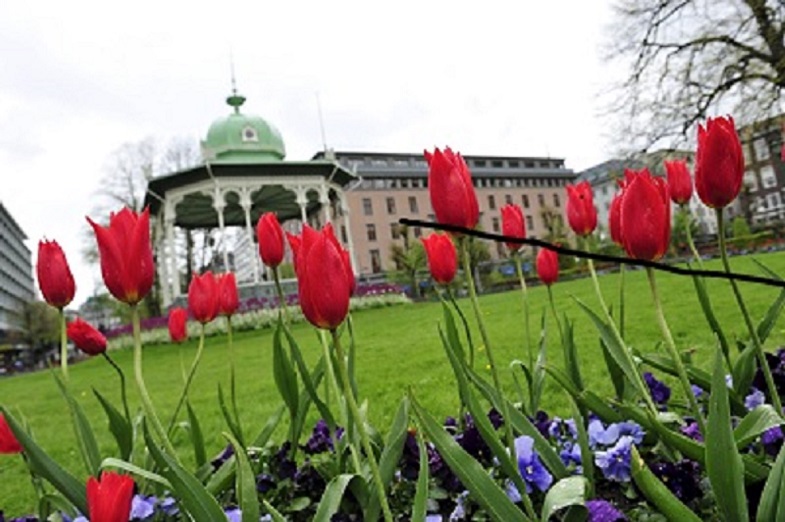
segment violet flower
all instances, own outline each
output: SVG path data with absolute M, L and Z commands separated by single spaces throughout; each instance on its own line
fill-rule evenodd
M 142 520 L 146 520 L 154 514 L 157 501 L 157 497 L 153 496 L 146 497 L 142 495 L 136 494 L 132 500 L 132 505 L 130 515 L 130 519 Z
M 644 372 L 644 379 L 650 391 L 652 398 L 655 403 L 663 405 L 667 403 L 671 395 L 671 390 L 665 383 L 656 379 L 651 372 Z
M 749 412 L 760 406 L 764 404 L 766 398 L 763 392 L 758 389 L 753 387 L 752 392 L 745 397 L 744 402 L 745 407 Z
M 608 501 L 601 499 L 593 499 L 595 500 L 590 500 L 585 503 L 589 513 L 588 522 L 611 522 L 626 521 L 627 519 L 624 514 L 618 510 Z
M 534 486 L 540 491 L 545 492 L 550 486 L 553 481 L 553 477 L 544 466 L 533 449 L 534 440 L 530 437 L 525 435 L 516 438 L 514 442 L 515 450 L 519 471 L 524 480 L 529 494 Z
M 627 482 L 630 480 L 631 468 L 631 449 L 633 442 L 633 438 L 627 435 L 621 437 L 615 445 L 606 451 L 597 451 L 595 454 L 595 464 L 602 470 L 604 477 L 612 481 L 623 482 Z

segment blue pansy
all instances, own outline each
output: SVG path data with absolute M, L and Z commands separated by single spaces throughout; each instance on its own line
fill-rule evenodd
M 614 446 L 605 451 L 599 451 L 595 453 L 595 464 L 602 470 L 603 474 L 607 479 L 620 482 L 627 482 L 630 478 L 631 466 L 630 462 L 631 458 L 631 447 L 634 439 L 630 436 L 622 436 Z
M 156 496 L 145 496 L 137 494 L 133 497 L 131 510 L 130 519 L 135 520 L 145 520 L 153 516 L 157 500 Z
M 644 372 L 644 379 L 650 391 L 653 400 L 658 404 L 666 404 L 670 398 L 671 392 L 670 388 L 663 382 L 655 378 L 653 374 L 649 372 Z
M 514 440 L 515 449 L 519 470 L 525 482 L 527 489 L 527 494 L 534 487 L 543 492 L 547 490 L 553 481 L 553 477 L 543 465 L 538 456 L 533 450 L 533 439 L 528 436 L 520 436 Z
M 588 500 L 585 505 L 589 513 L 588 522 L 610 522 L 625 521 L 628 519 L 608 501 L 601 499 Z
M 753 391 L 745 397 L 744 404 L 747 410 L 750 411 L 764 404 L 765 402 L 765 397 L 764 393 L 760 390 L 756 388 L 752 388 Z

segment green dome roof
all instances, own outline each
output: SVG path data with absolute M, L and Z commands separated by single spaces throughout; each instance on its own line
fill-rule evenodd
M 283 140 L 278 130 L 273 126 L 260 117 L 240 113 L 240 107 L 245 101 L 244 97 L 235 93 L 226 99 L 229 105 L 234 108 L 234 112 L 226 117 L 215 120 L 208 129 L 206 138 L 202 143 L 203 153 L 214 163 L 250 163 L 276 161 L 282 161 L 285 156 L 285 148 Z

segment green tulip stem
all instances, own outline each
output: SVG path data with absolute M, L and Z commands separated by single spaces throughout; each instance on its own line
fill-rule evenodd
M 67 383 L 69 378 L 68 367 L 68 344 L 66 322 L 65 312 L 63 308 L 59 308 L 61 339 L 60 337 L 61 344 L 60 359 L 62 374 L 63 374 L 64 382 Z
M 558 329 L 561 343 L 564 347 L 564 334 L 561 321 L 559 318 L 557 309 L 556 308 L 552 290 L 552 285 L 546 285 L 548 294 L 549 301 L 552 313 Z M 565 367 L 569 368 L 567 357 L 567 353 L 565 351 Z
M 479 328 L 487 356 L 495 388 L 500 397 L 499 406 L 503 421 L 505 436 L 510 455 L 516 455 L 513 432 L 509 414 L 507 402 L 504 398 L 499 377 L 499 373 L 493 357 L 492 347 L 484 324 L 472 273 L 468 245 L 468 238 L 464 236 L 460 242 L 463 259 L 463 269 L 473 309 Z M 521 494 L 527 514 L 532 518 L 536 520 L 535 512 L 528 495 L 524 490 Z
M 624 338 L 625 326 L 625 305 L 624 307 L 625 300 L 624 295 L 625 297 L 625 265 L 621 264 L 619 267 L 619 277 L 620 281 L 619 286 L 619 332 L 621 337 Z
M 459 306 L 450 288 L 446 285 L 445 290 L 452 305 L 458 314 L 463 325 L 469 350 L 468 357 L 469 368 L 474 369 L 475 351 L 474 344 L 471 335 L 470 329 L 465 315 Z
M 699 268 L 703 269 L 703 264 L 702 259 L 699 253 L 696 248 L 692 235 L 691 228 L 691 224 L 692 218 L 687 205 L 681 205 L 686 217 L 685 222 L 686 236 L 689 247 L 693 256 L 698 264 Z
M 383 483 L 377 461 L 361 414 L 353 392 L 349 378 L 349 374 L 345 357 L 337 331 L 334 327 L 331 331 L 338 372 L 342 381 L 344 394 L 346 400 L 348 404 L 350 413 L 354 420 L 354 423 L 360 435 L 361 443 L 366 454 L 367 461 L 370 467 L 374 484 L 377 491 L 377 495 L 383 512 L 385 522 L 392 522 L 393 518 L 385 491 L 385 487 Z
M 149 421 L 153 430 L 160 440 L 165 449 L 173 458 L 177 459 L 175 451 L 156 413 L 151 399 L 146 387 L 143 376 L 141 332 L 139 311 L 137 304 L 131 305 L 134 346 L 134 365 L 135 377 L 137 388 L 145 415 Z
M 647 267 L 646 269 L 659 326 L 664 337 L 666 347 L 674 363 L 681 386 L 692 411 L 692 413 L 698 423 L 700 431 L 705 437 L 706 431 L 706 427 L 705 420 L 692 390 L 690 382 L 683 362 L 677 348 L 671 332 L 667 323 L 657 289 L 656 280 L 653 268 Z
M 236 380 L 235 361 L 233 343 L 233 337 L 232 316 L 230 315 L 226 317 L 227 325 L 227 337 L 229 357 L 230 367 L 230 388 L 232 411 L 236 425 L 241 433 L 242 432 L 237 404 L 236 385 Z
M 773 378 L 764 350 L 756 329 L 753 324 L 748 310 L 735 280 L 730 280 L 734 295 L 742 314 L 747 328 L 754 346 L 756 353 L 767 387 L 769 396 L 775 409 L 780 416 L 783 416 L 783 412 L 781 400 L 775 384 Z M 727 254 L 727 248 L 725 238 L 725 224 L 723 218 L 722 208 L 715 209 L 718 228 L 719 243 L 723 265 L 726 272 L 730 274 L 731 270 Z
M 167 431 L 167 433 L 171 434 L 177 420 L 179 413 L 187 398 L 189 389 L 195 375 L 196 370 L 201 360 L 205 342 L 205 324 L 201 323 L 200 338 L 196 354 L 186 377 L 183 390 L 181 393 L 178 403 L 171 418 Z
M 25 453 L 26 452 L 21 452 L 20 454 L 27 468 L 29 473 L 32 486 L 36 494 L 39 506 L 41 500 L 46 494 L 44 486 L 40 477 L 35 472 L 32 464 Z
M 531 342 L 530 329 L 530 314 L 528 296 L 527 286 L 522 269 L 522 262 L 520 254 L 517 250 L 514 254 L 514 260 L 517 274 L 521 288 L 522 300 L 524 315 L 525 339 L 527 351 L 529 367 L 529 371 L 533 371 L 534 363 L 534 354 Z
M 283 315 L 284 319 L 287 324 L 291 324 L 291 320 L 286 302 L 286 298 L 281 285 L 278 267 L 273 267 L 272 270 L 275 284 L 279 300 L 279 309 Z
M 647 406 L 652 414 L 656 416 L 659 412 L 643 379 L 638 366 L 632 357 L 629 349 L 612 317 L 602 294 L 595 268 L 592 259 L 587 259 L 587 265 L 589 269 L 595 291 L 608 324 L 617 342 L 622 347 L 629 366 L 635 369 L 634 374 L 636 382 L 636 386 L 640 391 Z
M 125 416 L 129 423 L 133 422 L 132 421 L 130 416 L 127 398 L 127 392 L 126 381 L 124 373 L 120 367 L 116 363 L 108 354 L 107 352 L 103 352 L 102 355 L 106 360 L 113 368 L 117 373 L 120 379 L 121 385 L 121 399 L 123 404 Z

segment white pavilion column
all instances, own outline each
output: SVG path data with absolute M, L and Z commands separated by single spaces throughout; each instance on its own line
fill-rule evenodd
M 246 229 L 251 250 L 253 274 L 253 279 L 255 284 L 259 284 L 260 280 L 260 274 L 259 265 L 260 261 L 258 253 L 254 251 L 254 230 L 251 218 L 251 212 L 252 202 L 250 189 L 246 188 L 243 192 L 240 199 L 240 203 L 244 212 Z
M 175 212 L 174 205 L 167 202 L 165 209 L 165 226 L 166 238 L 168 249 L 167 262 L 168 260 L 171 285 L 171 292 L 172 300 L 178 298 L 181 294 L 179 275 L 177 267 L 177 259 L 175 242 L 174 237 Z
M 156 220 L 156 242 L 157 260 L 158 276 L 162 294 L 163 306 L 167 307 L 172 303 L 171 288 L 168 266 L 169 262 L 167 258 L 165 235 L 163 223 L 163 212 Z
M 299 205 L 301 214 L 301 221 L 303 225 L 307 224 L 307 189 L 301 186 L 297 186 L 295 190 L 296 197 L 295 202 Z
M 217 189 L 213 205 L 218 217 L 219 229 L 222 242 L 222 255 L 225 271 L 229 271 L 228 253 L 224 214 L 225 204 Z
M 331 223 L 330 210 L 329 189 L 323 182 L 319 187 L 319 201 L 321 205 L 324 212 L 324 225 Z

